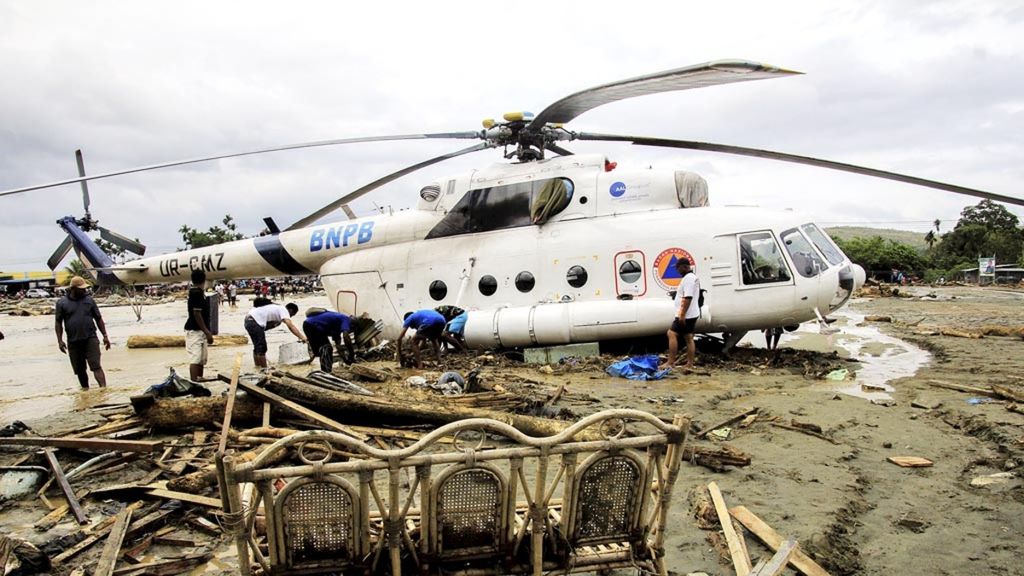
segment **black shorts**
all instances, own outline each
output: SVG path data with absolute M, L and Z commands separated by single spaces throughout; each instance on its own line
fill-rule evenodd
M 265 333 L 265 329 L 258 324 L 251 316 L 247 316 L 244 322 L 244 326 L 250 337 L 253 343 L 254 354 L 258 356 L 265 356 L 268 349 Z
M 693 318 L 685 319 L 682 323 L 677 317 L 673 321 L 670 329 L 680 335 L 693 334 L 695 333 L 695 328 L 698 318 Z
M 97 337 L 92 337 L 85 340 L 81 340 L 69 342 L 67 346 L 67 352 L 75 375 L 84 374 L 87 365 L 90 370 L 95 371 L 101 369 L 100 358 L 101 354 L 100 352 L 99 341 Z

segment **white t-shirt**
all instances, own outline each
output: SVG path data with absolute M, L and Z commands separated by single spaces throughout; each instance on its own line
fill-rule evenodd
M 684 304 L 684 298 L 688 297 L 692 298 L 691 304 L 687 310 L 685 315 L 685 319 L 700 318 L 700 310 L 698 304 L 700 289 L 700 283 L 696 274 L 690 271 L 681 281 L 676 295 L 675 302 L 676 311 L 680 310 Z
M 290 319 L 290 314 L 285 306 L 277 304 L 267 304 L 269 305 L 254 308 L 247 314 L 254 319 L 256 323 L 265 329 L 269 329 L 275 327 L 281 323 L 283 319 Z

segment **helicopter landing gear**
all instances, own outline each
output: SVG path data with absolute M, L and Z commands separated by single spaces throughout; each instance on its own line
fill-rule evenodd
M 747 333 L 747 331 L 741 331 L 737 332 L 731 332 L 723 333 L 723 342 L 722 353 L 724 356 L 728 356 L 734 348 Z
M 839 328 L 834 328 L 829 325 L 835 320 L 833 319 L 827 319 L 821 314 L 818 308 L 815 308 L 814 311 L 816 315 L 820 334 L 825 335 L 830 335 L 839 332 Z

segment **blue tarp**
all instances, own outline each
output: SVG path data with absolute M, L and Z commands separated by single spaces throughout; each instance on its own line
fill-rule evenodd
M 608 374 L 633 380 L 655 380 L 662 379 L 669 371 L 668 369 L 657 371 L 659 360 L 658 355 L 644 355 L 629 358 L 612 364 L 605 370 Z

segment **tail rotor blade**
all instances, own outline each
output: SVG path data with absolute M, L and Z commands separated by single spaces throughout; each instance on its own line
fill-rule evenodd
M 145 254 L 146 247 L 143 244 L 112 231 L 102 226 L 98 226 L 101 238 L 106 241 L 118 246 L 126 250 L 141 256 Z
M 817 158 L 753 148 L 704 142 L 618 135 L 578 133 L 577 140 L 629 142 L 635 145 L 708 151 L 737 155 L 770 159 L 812 166 L 901 182 L 1001 202 L 1018 205 L 1024 205 L 1024 199 L 960 186 L 943 182 L 920 178 L 903 174 Z
M 49 258 L 47 262 L 48 267 L 52 270 L 56 269 L 67 255 L 72 248 L 72 240 L 70 236 L 66 236 L 64 240 L 59 244 L 57 248 Z
M 80 181 L 83 198 L 83 204 L 86 215 L 89 215 L 90 199 L 87 181 L 83 179 Z M 79 149 L 75 151 L 78 173 L 81 178 L 85 177 L 84 161 L 82 151 Z

